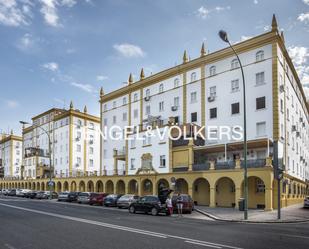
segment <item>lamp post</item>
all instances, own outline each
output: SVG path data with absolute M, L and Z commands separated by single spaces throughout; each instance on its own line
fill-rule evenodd
M 244 125 L 244 174 L 244 219 L 247 220 L 248 218 L 248 185 L 247 166 L 247 139 L 246 120 L 246 96 L 245 79 L 242 64 L 238 55 L 231 44 L 228 38 L 228 36 L 226 32 L 222 30 L 219 31 L 219 36 L 224 42 L 228 43 L 230 47 L 234 53 L 239 63 L 242 75 L 243 89 L 243 101 L 244 121 L 243 119 Z
M 48 131 L 40 126 L 33 124 L 34 127 L 39 128 L 47 135 L 49 144 L 49 163 L 50 167 L 49 178 L 50 196 L 49 197 L 50 201 L 52 198 L 52 186 L 51 188 L 52 180 L 52 164 L 51 147 L 51 140 L 50 136 L 49 131 Z M 25 125 L 30 124 L 27 122 L 23 121 L 19 121 L 20 124 Z

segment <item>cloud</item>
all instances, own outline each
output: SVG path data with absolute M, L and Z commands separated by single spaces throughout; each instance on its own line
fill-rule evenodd
M 99 75 L 96 77 L 97 81 L 102 81 L 108 79 L 108 77 L 103 75 Z
M 58 70 L 59 68 L 58 64 L 55 62 L 50 62 L 46 63 L 42 65 L 43 67 L 44 68 L 54 72 Z
M 71 82 L 71 85 L 80 89 L 86 92 L 91 93 L 95 92 L 95 90 L 93 86 L 89 84 L 82 84 L 74 82 Z
M 309 0 L 303 0 L 303 3 L 309 5 Z
M 297 20 L 300 20 L 298 21 L 303 22 L 307 24 L 308 22 L 309 24 L 309 12 L 305 13 L 301 13 L 298 17 Z
M 8 108 L 13 109 L 18 107 L 19 105 L 19 103 L 17 101 L 13 100 L 7 100 L 5 101 Z
M 61 4 L 64 6 L 71 7 L 72 7 L 76 4 L 76 0 L 62 0 Z
M 26 51 L 27 50 L 33 46 L 34 42 L 32 35 L 28 33 L 24 34 L 26 35 L 23 35 L 17 43 L 17 47 L 22 50 Z
M 16 1 L 17 0 L 0 0 L 0 24 L 4 24 L 2 25 L 17 27 L 23 25 L 29 25 L 30 23 L 31 12 L 30 9 L 30 5 L 26 4 L 20 6 Z
M 254 0 L 254 4 L 258 4 L 258 0 Z
M 68 48 L 66 51 L 67 54 L 72 54 L 76 52 L 77 51 L 73 48 Z
M 145 53 L 139 46 L 131 44 L 125 43 L 121 44 L 115 44 L 113 47 L 118 53 L 125 57 L 144 57 L 145 55 Z
M 217 6 L 215 8 L 211 9 L 206 8 L 205 6 L 201 6 L 196 12 L 196 16 L 202 19 L 207 19 L 205 18 L 209 17 L 210 13 L 215 12 L 220 12 L 225 10 L 229 10 L 232 8 L 229 6 L 225 7 Z

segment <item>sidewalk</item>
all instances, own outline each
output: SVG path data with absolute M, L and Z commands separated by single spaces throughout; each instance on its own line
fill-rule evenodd
M 195 210 L 215 220 L 229 221 L 240 222 L 265 223 L 272 223 L 276 222 L 280 223 L 303 222 L 309 221 L 309 209 L 304 209 L 302 204 L 298 204 L 287 207 L 281 209 L 281 220 L 277 220 L 277 210 L 269 211 L 259 210 L 253 209 L 249 209 L 248 214 L 249 219 L 246 222 L 244 219 L 244 212 L 237 209 L 231 208 L 212 208 L 205 206 L 196 206 Z

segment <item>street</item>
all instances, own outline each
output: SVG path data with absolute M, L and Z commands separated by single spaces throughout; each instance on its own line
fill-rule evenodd
M 155 216 L 140 214 L 129 214 L 127 210 L 121 210 L 114 208 L 92 207 L 93 206 L 64 203 L 60 203 L 53 201 L 35 200 L 7 197 L 0 197 L 0 218 L 1 222 L 0 233 L 0 248 L 14 249 L 59 248 L 135 248 L 245 248 L 267 248 L 276 249 L 291 248 L 298 249 L 309 247 L 309 223 L 287 224 L 248 224 L 221 222 L 206 220 L 160 216 Z

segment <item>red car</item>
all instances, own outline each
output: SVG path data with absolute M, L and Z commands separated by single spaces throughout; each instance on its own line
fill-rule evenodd
M 181 194 L 181 195 L 183 202 L 183 213 L 187 213 L 191 214 L 194 209 L 194 202 L 190 195 L 186 194 Z M 174 210 L 174 212 L 178 213 L 177 206 L 177 199 L 178 195 L 173 195 L 172 198 L 172 202 Z
M 103 205 L 104 201 L 104 198 L 109 194 L 103 193 L 91 193 L 90 198 L 89 204 L 92 205 Z

